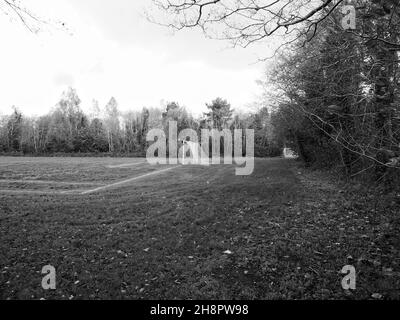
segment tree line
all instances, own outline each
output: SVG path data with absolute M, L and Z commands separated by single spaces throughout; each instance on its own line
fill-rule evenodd
M 377 180 L 391 180 L 399 176 L 400 158 L 400 123 L 399 58 L 400 44 L 399 40 L 400 20 L 398 1 L 356 1 L 356 30 L 343 30 L 342 23 L 343 15 L 338 11 L 331 12 L 328 19 L 321 21 L 317 31 L 310 25 L 308 34 L 299 37 L 289 46 L 289 50 L 279 56 L 279 61 L 268 73 L 268 83 L 274 83 L 275 101 L 275 110 L 272 117 L 277 136 L 295 149 L 306 164 L 314 164 L 324 167 L 340 166 L 348 176 L 366 175 Z
M 69 88 L 62 96 L 59 102 L 48 114 L 37 117 L 31 117 L 24 115 L 17 108 L 13 108 L 12 114 L 0 117 L 0 153 L 7 154 L 44 155 L 57 154 L 99 154 L 145 156 L 148 145 L 146 135 L 152 128 L 165 129 L 167 137 L 169 121 L 176 121 L 178 125 L 178 132 L 184 129 L 192 129 L 200 133 L 200 129 L 243 129 L 250 128 L 255 130 L 255 156 L 272 156 L 281 155 L 280 146 L 275 143 L 272 135 L 271 118 L 266 106 L 255 112 L 242 115 L 236 114 L 229 103 L 220 97 L 207 104 L 207 111 L 200 117 L 196 118 L 183 107 L 176 102 L 167 103 L 165 109 L 159 108 L 144 108 L 140 111 L 120 111 L 116 98 L 112 98 L 102 109 L 96 100 L 93 101 L 89 111 L 85 113 L 81 106 L 81 101 L 75 89 Z

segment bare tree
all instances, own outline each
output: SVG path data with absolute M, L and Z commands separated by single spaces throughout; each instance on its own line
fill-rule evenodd
M 7 16 L 12 20 L 17 20 L 21 22 L 29 31 L 33 33 L 37 33 L 42 30 L 45 25 L 49 25 L 58 27 L 65 30 L 66 26 L 65 22 L 57 21 L 50 21 L 41 17 L 38 15 L 28 7 L 22 1 L 18 0 L 0 0 L 0 11 Z
M 167 14 L 165 21 L 157 21 L 178 30 L 186 28 L 200 27 L 208 36 L 233 41 L 233 44 L 245 47 L 255 42 L 275 34 L 282 35 L 293 35 L 298 37 L 299 33 L 304 34 L 311 31 L 315 32 L 320 22 L 326 19 L 344 0 L 327 0 L 321 1 L 299 0 L 285 0 L 281 1 L 275 0 L 172 0 L 153 0 L 157 7 Z

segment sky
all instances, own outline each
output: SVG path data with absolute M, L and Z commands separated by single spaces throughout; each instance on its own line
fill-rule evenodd
M 267 56 L 273 51 L 267 42 L 248 48 L 232 48 L 230 43 L 206 38 L 199 30 L 192 29 L 173 33 L 170 29 L 148 22 L 144 13 L 152 9 L 152 2 L 147 0 L 31 0 L 24 3 L 40 17 L 66 22 L 67 29 L 61 29 L 49 24 L 37 35 L 30 32 L 17 20 L 12 20 L 0 12 L 0 114 L 8 114 L 14 105 L 27 115 L 43 115 L 57 104 L 63 91 L 70 87 L 75 88 L 82 101 L 82 109 L 89 110 L 95 98 L 102 107 L 114 96 L 121 110 L 140 110 L 144 107 L 159 107 L 169 101 L 176 101 L 198 116 L 206 109 L 205 105 L 217 97 L 227 99 L 235 110 L 246 110 L 261 94 L 261 87 L 255 82 L 263 77 L 266 63 L 257 63 L 258 59 Z

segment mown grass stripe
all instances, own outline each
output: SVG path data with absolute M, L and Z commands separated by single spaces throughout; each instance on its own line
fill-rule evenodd
M 130 178 L 130 179 L 125 180 L 114 183 L 100 187 L 90 190 L 85 191 L 80 194 L 85 195 L 90 194 L 119 186 L 140 179 L 150 176 L 158 174 L 180 167 L 180 165 L 177 165 L 177 166 L 155 171 L 139 176 Z

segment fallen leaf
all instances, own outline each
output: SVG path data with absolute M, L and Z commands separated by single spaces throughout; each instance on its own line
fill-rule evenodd
M 383 268 L 382 270 L 384 275 L 387 276 L 393 276 L 393 269 L 391 268 Z

